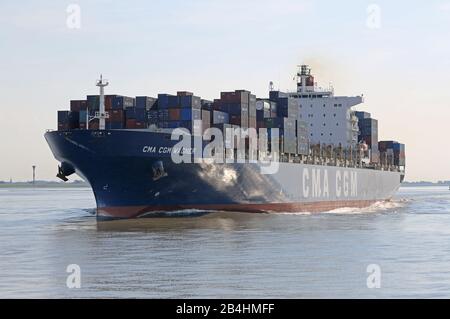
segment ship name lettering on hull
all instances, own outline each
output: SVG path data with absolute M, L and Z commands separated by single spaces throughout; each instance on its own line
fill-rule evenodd
M 168 154 L 172 153 L 172 147 L 166 147 L 160 146 L 162 147 L 150 146 L 144 146 L 142 152 L 145 153 L 153 153 L 164 154 Z M 175 153 L 193 154 L 195 150 L 195 148 L 186 148 L 183 147 L 179 148 L 174 148 L 173 151 Z

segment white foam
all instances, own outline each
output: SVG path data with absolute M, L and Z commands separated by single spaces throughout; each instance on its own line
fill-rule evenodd
M 407 200 L 392 200 L 390 201 L 380 201 L 373 204 L 365 208 L 361 208 L 345 207 L 323 212 L 325 214 L 365 214 L 381 212 L 386 211 L 393 211 L 406 205 Z
M 325 211 L 316 213 L 306 212 L 271 212 L 271 214 L 281 215 L 304 216 L 308 216 L 316 214 L 338 214 L 336 215 L 345 214 L 351 215 L 354 214 L 366 214 L 387 211 L 391 210 L 394 211 L 399 208 L 403 207 L 409 200 L 403 199 L 398 200 L 384 201 L 380 201 L 375 203 L 370 206 L 364 208 L 346 207 L 334 209 L 329 211 Z

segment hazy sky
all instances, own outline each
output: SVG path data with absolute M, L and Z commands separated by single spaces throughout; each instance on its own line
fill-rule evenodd
M 379 121 L 380 139 L 394 139 L 405 143 L 407 154 L 407 180 L 450 180 L 449 122 L 450 118 L 450 1 L 368 1 L 236 0 L 216 1 L 10 1 L 0 0 L 0 180 L 31 180 L 31 165 L 37 165 L 37 179 L 55 179 L 57 165 L 43 137 L 45 129 L 56 129 L 56 110 L 69 108 L 69 99 L 82 99 L 88 94 L 97 94 L 95 82 L 101 72 L 111 81 L 106 93 L 155 96 L 159 92 L 173 93 L 179 90 L 189 90 L 205 98 L 218 98 L 221 91 L 245 88 L 266 98 L 269 81 L 274 81 L 276 89 L 295 89 L 293 78 L 298 63 L 310 63 L 318 83 L 326 86 L 332 81 L 336 95 L 365 95 L 365 102 L 359 109 L 371 112 Z M 67 24 L 69 4 L 79 4 L 81 25 Z

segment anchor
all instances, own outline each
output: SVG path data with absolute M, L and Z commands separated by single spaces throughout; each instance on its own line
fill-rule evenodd
M 75 171 L 75 169 L 69 164 L 64 162 L 60 165 L 62 166 L 58 166 L 58 172 L 56 176 L 65 182 L 69 181 L 68 180 L 67 176 L 69 176 L 76 172 Z
M 57 177 L 64 181 L 65 182 L 69 181 L 68 180 L 68 179 L 62 172 L 61 166 L 58 165 L 58 172 L 56 176 Z

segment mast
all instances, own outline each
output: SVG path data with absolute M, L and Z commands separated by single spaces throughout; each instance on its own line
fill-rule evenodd
M 109 114 L 105 112 L 105 104 L 104 91 L 104 87 L 108 86 L 109 84 L 108 80 L 103 80 L 102 75 L 101 75 L 99 80 L 97 82 L 96 86 L 98 86 L 100 91 L 99 100 L 99 110 L 98 114 L 96 111 L 96 116 L 94 117 L 99 119 L 99 129 L 101 130 L 105 130 L 105 118 L 109 118 Z

